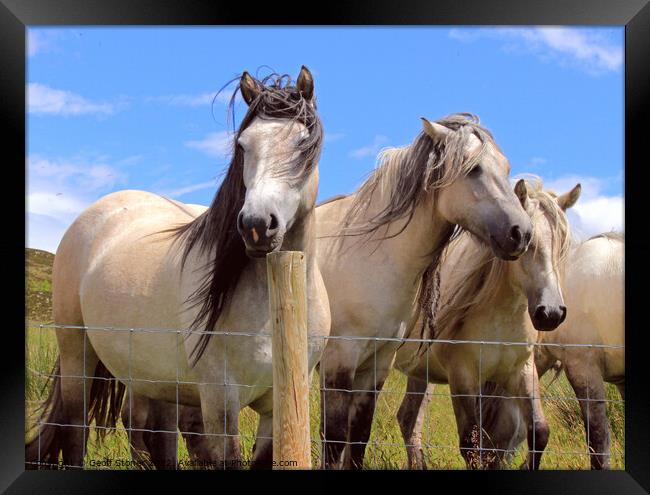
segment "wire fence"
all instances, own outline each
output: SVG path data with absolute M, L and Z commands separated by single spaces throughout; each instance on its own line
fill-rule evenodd
M 325 376 L 314 378 L 310 391 L 310 412 L 313 466 L 320 466 L 330 445 L 340 444 L 347 449 L 359 444 L 366 447 L 364 467 L 379 468 L 404 468 L 407 449 L 418 449 L 430 467 L 463 468 L 463 463 L 483 469 L 499 457 L 499 467 L 507 467 L 516 460 L 521 461 L 528 454 L 544 454 L 545 458 L 564 458 L 568 461 L 557 461 L 553 467 L 586 467 L 594 456 L 612 461 L 613 467 L 624 468 L 624 438 L 613 443 L 610 452 L 595 452 L 588 447 L 595 418 L 590 418 L 591 403 L 603 405 L 614 418 L 610 418 L 608 428 L 614 432 L 622 433 L 624 399 L 612 393 L 597 397 L 577 397 L 567 385 L 544 386 L 538 381 L 533 384 L 533 394 L 507 393 L 504 387 L 496 388 L 497 392 L 487 392 L 483 384 L 496 378 L 485 374 L 484 358 L 491 362 L 496 354 L 514 349 L 530 356 L 536 347 L 595 350 L 624 350 L 624 345 L 582 344 L 565 344 L 541 342 L 516 342 L 346 336 L 308 336 L 309 348 L 317 352 L 330 342 L 336 341 L 371 346 L 374 354 L 372 388 L 326 386 Z M 197 459 L 183 444 L 183 439 L 223 438 L 223 459 L 227 459 L 226 439 L 234 438 L 244 446 L 245 456 L 238 460 L 240 468 L 250 464 L 250 451 L 256 439 L 272 441 L 272 436 L 255 434 L 255 415 L 247 410 L 245 421 L 234 420 L 223 413 L 223 426 L 218 433 L 205 432 L 202 428 L 182 429 L 182 416 L 195 401 L 188 400 L 188 391 L 207 386 L 223 387 L 224 412 L 228 410 L 228 394 L 237 389 L 240 396 L 259 397 L 272 389 L 272 383 L 239 383 L 233 376 L 227 350 L 223 352 L 223 379 L 216 381 L 191 380 L 188 376 L 184 341 L 189 335 L 206 334 L 218 336 L 222 348 L 237 347 L 235 339 L 270 339 L 272 333 L 180 330 L 161 328 L 132 328 L 29 324 L 26 344 L 27 388 L 27 434 L 30 440 L 36 435 L 39 447 L 38 460 L 26 460 L 37 467 L 56 467 L 90 469 L 128 469 L 151 467 L 151 462 L 131 458 L 135 435 L 160 435 L 174 438 L 170 468 L 214 467 L 209 459 Z M 398 348 L 406 344 L 423 345 L 425 350 L 421 358 L 427 360 L 436 345 L 479 346 L 479 361 L 471 364 L 478 369 L 478 393 L 453 393 L 445 386 L 416 393 L 406 390 L 404 375 L 394 370 L 384 384 L 378 369 L 377 350 L 387 345 Z M 54 372 L 58 351 L 54 331 L 83 331 L 83 371 L 90 343 L 87 334 L 101 332 L 128 333 L 128 373 L 124 376 L 97 376 L 93 373 L 62 374 Z M 331 393 L 348 394 L 369 394 L 374 397 L 376 408 L 369 438 L 361 441 L 328 439 L 327 420 L 320 432 L 321 414 L 327 414 L 327 403 L 322 403 Z M 176 336 L 176 374 L 172 377 L 139 376 L 133 368 L 133 337 L 147 333 L 172 334 Z M 48 395 L 47 387 L 54 379 L 83 381 L 82 423 L 48 421 L 35 413 Z M 79 465 L 70 465 L 61 460 L 55 464 L 42 462 L 40 452 L 42 428 L 46 427 L 82 429 L 85 437 L 91 439 L 89 451 L 83 441 L 83 462 Z M 129 421 L 110 426 L 87 423 L 92 382 L 121 383 L 127 387 L 121 416 Z M 161 428 L 146 423 L 138 424 L 142 405 L 133 389 L 141 384 L 175 388 L 173 427 Z M 421 434 L 416 443 L 409 443 L 399 435 L 396 416 L 399 403 L 405 396 L 420 396 L 425 404 Z M 463 398 L 472 399 L 477 409 L 470 447 L 460 439 L 450 402 Z M 546 416 L 552 410 L 551 440 L 556 430 L 556 439 L 538 447 L 533 415 L 526 416 L 522 411 L 522 401 L 539 401 Z M 505 446 L 493 441 L 490 423 L 505 422 L 506 408 L 512 406 L 518 419 L 501 436 L 514 440 Z M 108 449 L 96 440 L 98 430 L 109 433 L 113 443 Z M 430 376 L 428 363 L 423 381 L 441 383 L 439 377 Z M 580 412 L 580 405 L 586 412 L 584 419 Z M 526 449 L 519 440 L 528 440 Z M 523 369 L 515 368 L 512 373 L 521 373 Z M 586 390 L 594 390 L 587 384 Z

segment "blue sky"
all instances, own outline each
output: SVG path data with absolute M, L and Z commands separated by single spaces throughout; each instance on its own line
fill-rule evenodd
M 107 193 L 122 189 L 141 189 L 164 194 L 188 203 L 208 204 L 216 190 L 221 171 L 227 163 L 226 93 L 212 104 L 216 91 L 244 70 L 264 76 L 270 68 L 296 77 L 302 64 L 308 65 L 314 76 L 318 105 L 326 136 L 320 167 L 320 200 L 336 194 L 353 192 L 372 168 L 380 148 L 408 144 L 420 130 L 420 115 L 433 120 L 455 111 L 473 112 L 490 129 L 512 164 L 512 174 L 532 173 L 541 176 L 547 185 L 563 191 L 582 181 L 584 194 L 569 217 L 575 231 L 582 236 L 623 227 L 624 103 L 623 28 L 528 27 L 270 28 L 225 27 L 185 28 L 29 28 L 27 40 L 28 56 L 27 245 L 54 252 L 65 229 L 84 208 Z M 241 117 L 246 109 L 240 104 L 238 113 Z

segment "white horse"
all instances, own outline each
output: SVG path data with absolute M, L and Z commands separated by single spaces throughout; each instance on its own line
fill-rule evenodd
M 373 418 L 376 399 L 392 366 L 397 345 L 381 338 L 395 338 L 410 333 L 420 311 L 420 303 L 432 289 L 432 274 L 437 266 L 439 255 L 448 242 L 456 225 L 462 226 L 491 247 L 495 255 L 511 261 L 525 252 L 531 237 L 531 220 L 522 208 L 508 181 L 509 165 L 488 131 L 479 125 L 476 116 L 457 114 L 434 123 L 423 119 L 424 129 L 409 146 L 383 151 L 377 168 L 355 193 L 317 207 L 318 260 L 328 292 L 332 315 L 332 338 L 328 342 L 319 366 L 322 382 L 321 405 L 321 435 L 325 443 L 323 467 L 332 468 L 341 465 L 343 448 L 349 444 L 343 466 L 361 469 Z
M 531 184 L 520 180 L 514 189 L 532 220 L 534 233 L 530 248 L 516 261 L 506 263 L 495 258 L 487 247 L 465 232 L 451 243 L 441 262 L 440 295 L 435 323 L 435 339 L 424 355 L 417 355 L 417 343 L 408 342 L 397 352 L 396 367 L 408 375 L 407 391 L 397 416 L 407 449 L 409 468 L 425 468 L 422 444 L 422 431 L 427 407 L 435 383 L 449 383 L 458 429 L 460 450 L 469 468 L 498 468 L 507 452 L 512 452 L 527 435 L 529 443 L 528 468 L 537 469 L 548 437 L 548 428 L 539 404 L 539 394 L 534 394 L 537 377 L 533 375 L 533 345 L 537 339 L 537 330 L 547 331 L 556 329 L 565 319 L 567 312 L 560 285 L 562 264 L 570 245 L 568 224 L 564 211 L 576 202 L 580 193 L 580 185 L 558 197 L 541 189 L 541 180 Z M 493 342 L 498 344 L 472 344 L 471 341 Z M 499 342 L 514 342 L 524 345 L 500 345 Z M 535 329 L 526 325 L 531 319 Z M 451 339 L 471 343 L 454 343 Z M 512 396 L 525 399 L 502 398 Z M 533 418 L 526 423 L 524 417 Z
M 604 382 L 616 384 L 623 401 L 625 376 L 624 357 L 624 242 L 622 234 L 606 233 L 593 237 L 577 246 L 571 254 L 566 270 L 564 293 L 570 312 L 560 331 L 549 334 L 540 334 L 539 345 L 536 349 L 535 363 L 540 377 L 559 359 L 580 404 L 589 448 L 592 469 L 607 469 L 609 465 L 609 431 L 606 409 Z M 589 344 L 595 347 L 574 346 L 570 344 Z
M 305 251 L 307 263 L 308 325 L 310 335 L 323 338 L 330 333 L 330 317 L 327 296 L 315 256 L 315 202 L 318 184 L 317 166 L 322 140 L 322 128 L 315 108 L 313 78 L 304 66 L 294 87 L 286 77 L 271 77 L 259 82 L 245 72 L 238 86 L 249 108 L 235 137 L 233 157 L 226 175 L 210 207 L 197 217 L 197 209 L 144 191 L 121 191 L 104 197 L 82 212 L 65 234 L 56 253 L 53 271 L 53 308 L 55 324 L 83 326 L 87 329 L 57 328 L 60 376 L 56 377 L 38 436 L 25 447 L 28 465 L 41 462 L 56 464 L 62 451 L 64 465 L 83 467 L 87 426 L 97 413 L 110 408 L 112 421 L 119 412 L 119 400 L 114 404 L 104 385 L 93 384 L 93 375 L 114 376 L 129 386 L 129 392 L 157 400 L 201 407 L 205 433 L 203 459 L 216 467 L 236 467 L 239 458 L 238 423 L 239 410 L 249 405 L 262 415 L 257 436 L 269 439 L 272 425 L 272 365 L 265 254 L 278 249 Z M 321 355 L 323 345 L 310 346 L 309 367 L 313 369 Z M 145 331 L 110 331 L 105 328 L 141 328 Z
M 411 329 L 420 311 L 420 301 L 427 301 L 440 253 L 448 242 L 456 224 L 465 227 L 490 246 L 499 257 L 513 260 L 525 251 L 531 238 L 531 222 L 508 183 L 509 164 L 488 131 L 481 127 L 474 116 L 458 114 L 436 122 L 423 121 L 424 129 L 408 147 L 385 150 L 377 168 L 356 193 L 325 202 L 316 208 L 318 239 L 317 257 L 329 295 L 334 339 L 328 341 L 320 366 L 323 390 L 321 396 L 321 434 L 326 446 L 322 465 L 329 468 L 338 466 L 346 442 L 354 442 L 344 465 L 360 469 L 369 434 L 376 398 L 392 365 L 396 346 L 374 338 L 402 336 Z M 189 428 L 197 427 L 200 410 L 181 408 L 182 423 Z M 257 442 L 254 451 L 255 458 L 268 460 L 270 445 Z M 155 404 L 141 400 L 141 422 L 159 413 L 150 410 Z M 200 452 L 190 445 L 193 457 L 200 457 Z

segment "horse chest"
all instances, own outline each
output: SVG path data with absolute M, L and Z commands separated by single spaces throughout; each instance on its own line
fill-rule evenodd
M 453 348 L 458 347 L 458 352 L 464 356 L 461 362 L 476 369 L 484 380 L 508 380 L 515 370 L 520 369 L 528 358 L 533 348 L 525 343 L 534 342 L 534 335 L 530 335 L 526 326 L 523 321 L 526 317 L 526 305 L 514 300 L 513 303 L 490 308 L 484 312 L 476 314 L 472 318 L 467 320 L 461 329 L 453 338 L 459 340 L 476 340 L 486 342 L 495 342 L 486 344 L 451 346 Z M 452 360 L 446 359 L 452 364 Z

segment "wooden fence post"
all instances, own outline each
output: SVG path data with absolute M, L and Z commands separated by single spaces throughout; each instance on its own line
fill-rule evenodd
M 306 275 L 305 253 L 297 251 L 278 251 L 267 255 L 267 274 L 268 278 L 270 313 L 272 320 L 273 403 L 273 469 L 311 469 L 311 445 L 310 436 L 307 320 Z

